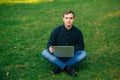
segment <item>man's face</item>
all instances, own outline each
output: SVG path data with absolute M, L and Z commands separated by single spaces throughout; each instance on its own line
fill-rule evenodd
M 67 15 L 65 14 L 64 13 L 63 21 L 66 28 L 69 29 L 71 28 L 74 21 L 74 17 L 72 13 L 68 14 Z

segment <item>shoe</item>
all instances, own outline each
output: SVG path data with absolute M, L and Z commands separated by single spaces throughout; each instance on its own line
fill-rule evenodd
M 76 70 L 71 67 L 66 67 L 65 71 L 68 75 L 72 76 L 76 76 L 77 74 L 77 72 L 75 71 Z
M 51 73 L 51 74 L 55 74 L 53 75 L 58 74 L 62 71 L 60 68 L 56 68 L 52 70 Z

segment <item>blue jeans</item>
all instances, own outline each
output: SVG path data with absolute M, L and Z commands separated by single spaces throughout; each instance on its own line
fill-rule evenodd
M 72 57 L 65 62 L 63 61 L 59 58 L 55 56 L 53 56 L 55 55 L 51 53 L 46 49 L 47 50 L 43 50 L 42 55 L 46 60 L 60 68 L 62 70 L 67 66 L 73 66 L 78 63 L 79 63 L 85 59 L 87 55 L 85 51 L 79 51 L 75 52 L 75 53 L 74 57 Z

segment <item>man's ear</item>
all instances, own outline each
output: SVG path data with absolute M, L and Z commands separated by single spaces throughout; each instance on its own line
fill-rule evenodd
M 63 23 L 64 21 L 64 17 L 62 17 Z

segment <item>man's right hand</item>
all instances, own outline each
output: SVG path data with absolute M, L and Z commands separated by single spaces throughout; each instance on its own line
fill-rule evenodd
M 51 53 L 54 53 L 54 49 L 52 45 L 51 47 L 50 45 L 49 50 Z

